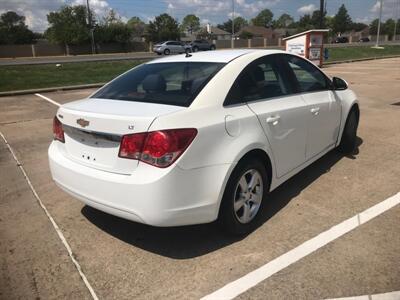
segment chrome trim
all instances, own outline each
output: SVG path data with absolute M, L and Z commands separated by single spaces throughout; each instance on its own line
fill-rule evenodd
M 98 139 L 103 139 L 115 142 L 120 142 L 122 138 L 122 135 L 112 134 L 102 132 L 98 132 L 84 129 L 78 128 L 63 124 L 63 128 L 66 133 L 69 134 L 74 133 L 90 135 L 91 136 Z

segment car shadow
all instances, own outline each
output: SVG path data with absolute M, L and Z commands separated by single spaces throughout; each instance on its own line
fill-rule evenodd
M 137 223 L 113 216 L 88 206 L 84 206 L 81 212 L 89 221 L 102 230 L 115 237 L 131 245 L 156 254 L 175 259 L 188 259 L 204 255 L 241 240 L 245 237 L 236 237 L 228 235 L 219 228 L 216 222 L 208 224 L 177 227 L 159 228 Z M 269 200 L 263 212 L 258 226 L 261 226 L 282 209 L 305 188 L 317 179 L 323 174 L 329 172 L 332 166 L 344 157 L 354 159 L 358 153 L 358 147 L 362 144 L 363 140 L 358 137 L 356 150 L 350 155 L 345 156 L 334 149 L 290 179 L 272 192 L 269 197 Z

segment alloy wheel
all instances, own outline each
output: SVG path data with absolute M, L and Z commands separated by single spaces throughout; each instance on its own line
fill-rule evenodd
M 263 182 L 261 174 L 256 169 L 250 169 L 245 172 L 240 178 L 236 186 L 234 196 L 234 203 L 233 207 L 235 216 L 240 223 L 245 224 L 249 223 L 254 219 L 258 212 L 260 208 L 263 195 Z

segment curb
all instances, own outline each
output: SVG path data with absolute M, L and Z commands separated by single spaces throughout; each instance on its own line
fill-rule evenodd
M 31 94 L 47 92 L 60 91 L 72 90 L 79 89 L 94 88 L 103 86 L 106 83 L 94 83 L 92 84 L 88 84 L 76 85 L 68 86 L 54 87 L 46 88 L 34 89 L 22 90 L 10 91 L 0 92 L 0 97 L 11 96 L 20 95 Z
M 381 59 L 396 58 L 400 57 L 400 55 L 392 55 L 390 56 L 372 57 L 367 58 L 355 59 L 354 59 L 339 61 L 325 62 L 324 65 L 330 65 L 339 64 L 348 63 L 364 61 L 375 60 Z
M 20 95 L 39 93 L 47 92 L 60 91 L 72 90 L 79 89 L 94 88 L 103 86 L 106 83 L 95 83 L 91 84 L 87 84 L 67 86 L 36 89 L 21 90 L 0 92 L 0 97 Z M 393 55 L 391 56 L 376 57 L 368 58 L 356 59 L 340 61 L 328 62 L 324 63 L 324 66 L 356 62 L 373 60 L 393 58 L 398 58 L 400 55 Z

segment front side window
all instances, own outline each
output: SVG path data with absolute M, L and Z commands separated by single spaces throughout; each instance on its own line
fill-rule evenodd
M 256 100 L 267 99 L 290 94 L 292 92 L 290 87 L 285 83 L 279 61 L 274 59 L 273 57 L 266 57 L 257 60 L 245 68 L 243 72 L 239 76 L 233 85 L 226 98 L 225 105 L 247 102 Z
M 312 63 L 308 62 L 301 58 L 294 56 L 286 56 L 290 71 L 291 69 L 294 75 L 297 80 L 299 86 L 300 92 L 310 92 L 328 90 L 328 84 L 327 79 L 318 68 L 315 67 Z
M 153 103 L 182 106 L 189 106 L 208 81 L 226 64 L 222 63 L 196 62 L 174 62 L 172 63 L 156 63 L 144 64 L 137 67 L 119 77 L 95 93 L 91 98 L 96 98 Z

